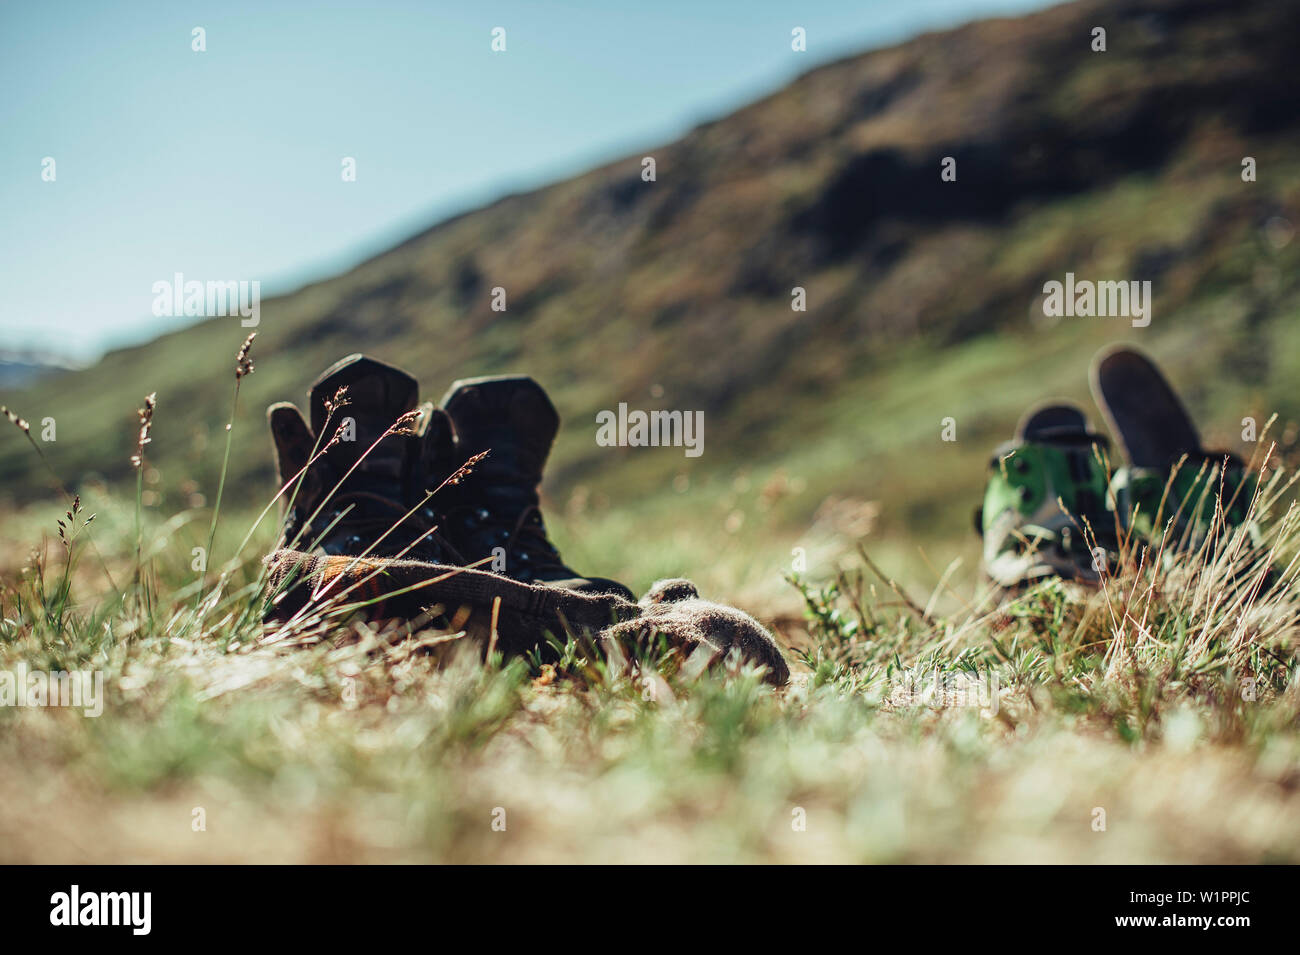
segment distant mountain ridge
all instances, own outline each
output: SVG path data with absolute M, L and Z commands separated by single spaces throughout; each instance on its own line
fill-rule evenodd
M 6 390 L 23 388 L 46 376 L 73 369 L 77 367 L 61 357 L 33 351 L 0 351 L 0 389 Z

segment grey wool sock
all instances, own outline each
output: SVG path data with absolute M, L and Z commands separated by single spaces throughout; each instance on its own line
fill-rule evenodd
M 783 685 L 789 681 L 789 669 L 772 635 L 751 616 L 736 608 L 701 598 L 693 583 L 680 577 L 657 581 L 637 603 L 643 612 L 639 617 L 612 624 L 602 631 L 603 637 L 642 642 L 662 633 L 674 646 L 694 647 L 721 659 L 735 649 L 743 660 L 764 666 L 767 670 L 766 679 L 776 685 Z
M 660 581 L 636 605 L 615 594 L 593 594 L 540 584 L 527 584 L 481 570 L 407 560 L 317 555 L 282 549 L 268 555 L 267 621 L 280 623 L 317 616 L 331 605 L 344 605 L 373 619 L 394 617 L 415 620 L 433 615 L 452 619 L 473 638 L 487 646 L 495 623 L 495 647 L 510 656 L 545 647 L 548 636 L 568 632 L 636 645 L 661 633 L 674 646 L 693 653 L 697 648 L 717 660 L 736 650 L 744 660 L 767 667 L 766 680 L 778 686 L 788 682 L 789 670 L 773 638 L 758 622 L 740 610 L 701 599 L 691 582 L 679 579 Z

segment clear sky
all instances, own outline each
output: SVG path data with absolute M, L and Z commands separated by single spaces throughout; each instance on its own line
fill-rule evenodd
M 777 88 L 820 62 L 973 19 L 1048 6 L 1046 0 L 674 0 L 585 2 L 237 2 L 0 1 L 0 352 L 37 348 L 84 360 L 115 345 L 142 340 L 187 320 L 152 316 L 153 283 L 179 273 L 196 280 L 261 280 L 263 298 L 334 273 L 445 217 L 514 190 L 537 186 L 670 139 Z M 791 28 L 806 29 L 808 52 L 791 51 Z M 491 30 L 506 28 L 506 53 L 491 52 Z M 344 156 L 357 159 L 357 181 L 341 181 Z M 205 28 L 207 51 L 191 51 L 192 28 Z M 41 180 L 44 157 L 55 159 L 55 181 Z

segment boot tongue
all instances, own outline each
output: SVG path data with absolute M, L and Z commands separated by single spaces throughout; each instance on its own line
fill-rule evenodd
M 454 422 L 459 441 L 461 457 L 466 457 L 490 449 L 488 457 L 476 471 L 513 485 L 525 486 L 531 491 L 541 482 L 543 468 L 559 426 L 558 413 L 539 384 L 528 376 L 463 380 L 455 383 L 442 403 Z
M 346 427 L 339 442 L 327 453 L 331 463 L 342 472 L 351 468 L 362 455 L 366 456 L 353 474 L 400 485 L 406 470 L 407 457 L 413 445 L 412 439 L 404 435 L 389 436 L 366 455 L 367 449 L 402 415 L 417 408 L 418 385 L 414 378 L 399 369 L 359 354 L 342 359 L 323 374 L 310 388 L 311 421 L 314 432 L 327 442 L 342 425 Z M 332 401 L 341 387 L 346 387 L 345 404 L 335 412 L 328 424 L 329 434 L 321 434 L 330 416 L 325 402 Z M 381 493 L 391 492 L 391 488 L 375 489 Z

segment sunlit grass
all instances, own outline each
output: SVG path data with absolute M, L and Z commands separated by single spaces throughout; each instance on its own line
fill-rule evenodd
M 1296 566 L 1290 562 L 1300 535 L 1283 472 L 1273 469 L 1245 526 L 1221 529 L 1207 547 L 1169 563 L 1134 547 L 1096 592 L 1050 581 L 1009 600 L 962 584 L 943 601 L 890 582 L 887 556 L 844 559 L 845 571 L 776 583 L 803 612 L 777 620 L 792 658 L 803 661 L 791 686 L 778 691 L 744 668 L 681 672 L 660 647 L 632 660 L 603 658 L 570 640 L 555 661 L 489 659 L 452 634 L 352 621 L 298 640 L 270 639 L 259 621 L 264 531 L 220 575 L 193 571 L 184 534 L 205 540 L 203 520 L 164 521 L 146 510 L 140 535 L 143 600 L 108 589 L 102 570 L 77 556 L 89 538 L 55 543 L 4 580 L 0 668 L 95 669 L 105 673 L 105 714 L 93 719 L 63 708 L 0 708 L 0 758 L 16 770 L 0 778 L 0 852 L 7 861 L 882 861 L 1295 862 L 1300 839 Z M 101 514 L 91 526 L 113 568 L 135 565 L 134 504 L 105 493 L 86 502 Z M 712 545 L 718 578 L 743 587 L 755 550 L 742 523 L 732 544 Z M 633 526 L 571 513 L 593 560 Z M 237 554 L 249 515 L 227 511 L 216 549 Z M 702 561 L 704 542 L 688 536 L 667 561 Z M 27 513 L 15 527 L 35 540 L 53 511 Z M 745 485 L 731 489 L 754 523 L 759 512 Z M 781 558 L 759 576 L 790 574 Z

